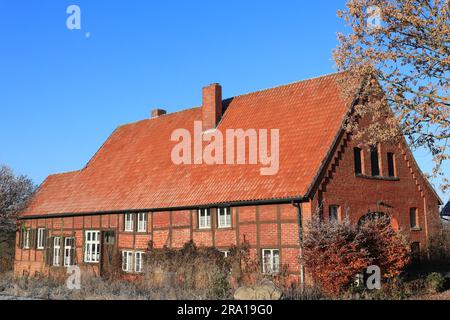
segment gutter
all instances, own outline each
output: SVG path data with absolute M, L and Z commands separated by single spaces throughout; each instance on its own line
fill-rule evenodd
M 303 225 L 302 220 L 303 222 L 302 213 L 301 202 L 297 202 L 293 201 L 292 204 L 297 210 L 298 228 L 299 226 L 298 235 L 300 251 L 299 255 L 300 275 L 300 279 L 302 287 L 302 291 L 303 290 L 305 281 L 305 269 L 303 263 Z
M 56 218 L 80 216 L 89 216 L 102 215 L 117 214 L 130 213 L 153 212 L 178 211 L 187 210 L 195 210 L 204 208 L 225 207 L 239 207 L 257 205 L 285 204 L 289 204 L 294 202 L 299 203 L 306 202 L 307 198 L 299 196 L 300 197 L 288 198 L 279 198 L 260 200 L 241 201 L 217 203 L 213 203 L 205 205 L 189 206 L 157 208 L 132 209 L 91 212 L 80 212 L 58 213 L 45 214 L 35 215 L 19 216 L 17 220 L 27 220 L 51 218 Z

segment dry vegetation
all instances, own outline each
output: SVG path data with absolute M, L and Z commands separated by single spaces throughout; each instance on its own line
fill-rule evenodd
M 259 283 L 264 277 L 259 271 L 260 265 L 250 256 L 247 244 L 233 248 L 229 257 L 225 259 L 222 253 L 212 248 L 197 247 L 190 241 L 181 250 L 165 249 L 153 249 L 150 243 L 147 255 L 148 262 L 143 275 L 125 278 L 122 272 L 110 274 L 108 279 L 82 274 L 81 290 L 69 290 L 65 283 L 66 273 L 55 274 L 53 278 L 41 277 L 14 277 L 11 271 L 0 275 L 0 295 L 38 299 L 109 300 L 177 300 L 181 299 L 194 300 L 231 299 L 236 288 L 241 285 Z M 286 275 L 282 271 L 277 277 L 267 276 L 283 289 L 283 299 L 292 300 L 342 299 L 445 299 L 450 282 L 448 253 L 441 246 L 438 257 L 447 257 L 443 260 L 436 258 L 433 262 L 408 267 L 399 276 L 385 277 L 381 290 L 370 290 L 345 284 L 338 294 L 323 290 L 323 286 L 306 287 L 302 291 L 300 287 L 288 284 Z M 444 232 L 434 239 L 436 244 L 440 244 L 450 236 Z M 333 262 L 337 264 L 335 271 L 342 267 L 339 263 L 351 263 L 349 256 Z M 338 273 L 332 273 L 327 281 L 331 283 Z M 339 230 L 338 237 L 346 234 Z M 332 238 L 330 230 L 326 235 Z
M 380 267 L 383 279 L 389 280 L 398 277 L 410 262 L 410 251 L 406 238 L 392 229 L 389 215 L 369 220 L 358 226 L 353 225 L 346 219 L 342 223 L 322 221 L 318 218 L 311 221 L 308 225 L 308 232 L 305 237 L 303 246 L 305 267 L 308 269 L 316 283 L 321 286 L 322 290 L 330 296 L 337 296 L 348 290 L 353 284 L 356 276 L 372 264 Z

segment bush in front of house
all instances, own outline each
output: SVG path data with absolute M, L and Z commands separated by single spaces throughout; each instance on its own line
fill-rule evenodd
M 210 298 L 225 299 L 231 297 L 230 277 L 231 265 L 229 259 L 225 258 L 224 254 L 216 249 L 208 247 L 197 247 L 192 241 L 187 243 L 180 249 L 173 249 L 166 247 L 158 249 L 154 248 L 150 241 L 146 257 L 146 261 L 144 275 L 141 282 L 163 287 L 166 286 L 197 290 L 201 289 L 207 291 Z
M 355 275 L 371 264 L 371 259 L 369 253 L 358 241 L 356 230 L 347 220 L 340 224 L 336 223 L 327 223 L 322 221 L 317 218 L 313 218 L 310 222 L 307 228 L 308 231 L 305 236 L 303 244 L 303 261 L 306 268 L 314 280 L 327 295 L 338 296 L 355 279 Z
M 430 293 L 439 293 L 445 291 L 446 279 L 441 273 L 434 272 L 430 274 L 429 274 L 426 279 L 427 287 Z
M 438 266 L 450 268 L 450 223 L 445 221 L 444 226 L 440 225 L 434 226 L 432 227 L 438 231 L 433 233 L 430 237 L 428 248 L 430 263 Z
M 341 223 L 325 222 L 318 217 L 311 220 L 308 226 L 303 245 L 303 262 L 313 279 L 328 296 L 338 296 L 350 288 L 353 284 L 357 275 L 371 265 L 376 265 L 380 267 L 383 279 L 393 279 L 401 273 L 410 261 L 410 250 L 407 242 L 402 235 L 392 230 L 389 217 L 381 217 L 367 221 L 359 226 L 352 225 L 347 219 Z
M 224 253 L 212 247 L 196 246 L 193 241 L 188 241 L 180 250 L 166 247 L 160 248 L 154 248 L 151 241 L 147 249 L 145 269 L 142 282 L 158 286 L 181 287 L 185 289 L 202 290 L 206 292 L 209 299 L 228 299 L 232 297 L 234 290 L 241 286 L 246 286 L 258 284 L 264 279 L 268 279 L 273 282 L 279 287 L 288 289 L 293 284 L 289 282 L 288 265 L 281 265 L 279 274 L 262 274 L 261 270 L 260 257 L 250 254 L 250 245 L 246 242 L 239 245 L 231 246 L 226 257 Z

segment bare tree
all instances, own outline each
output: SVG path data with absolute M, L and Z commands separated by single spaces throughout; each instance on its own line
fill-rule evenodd
M 32 180 L 25 176 L 21 175 L 15 175 L 11 168 L 4 166 L 0 166 L 0 243 L 1 243 L 9 240 L 8 234 L 14 233 L 16 229 L 17 214 L 22 210 L 36 189 L 36 187 Z
M 371 117 L 370 125 L 356 131 L 370 143 L 391 141 L 396 142 L 405 135 L 412 148 L 424 148 L 432 153 L 434 162 L 433 177 L 441 180 L 441 188 L 445 191 L 449 186 L 449 182 L 444 175 L 442 167 L 449 158 L 450 114 L 450 0 L 348 0 L 346 10 L 338 12 L 338 16 L 344 19 L 351 29 L 349 35 L 338 34 L 339 43 L 333 54 L 338 69 L 347 71 L 342 84 L 348 97 L 353 96 L 359 89 L 362 98 L 347 126 L 349 130 L 358 129 L 358 123 L 353 119 L 359 119 L 363 116 Z

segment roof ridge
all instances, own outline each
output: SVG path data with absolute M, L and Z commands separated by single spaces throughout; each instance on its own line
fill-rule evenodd
M 337 72 L 333 72 L 300 80 L 294 81 L 286 84 L 282 84 L 267 88 L 258 90 L 229 97 L 221 100 L 224 102 L 232 100 L 232 99 L 236 98 L 250 95 L 263 92 L 280 88 L 289 86 L 300 83 L 328 77 L 344 73 L 345 71 L 341 71 Z M 196 109 L 201 108 L 201 106 L 194 106 L 184 109 L 182 109 L 159 116 L 161 117 L 150 118 L 138 120 L 131 122 L 118 125 L 117 129 L 127 126 L 161 118 L 164 118 L 184 112 L 189 111 Z
M 267 88 L 263 89 L 260 89 L 255 91 L 237 95 L 222 100 L 225 101 L 230 100 L 236 98 L 250 95 L 267 91 L 284 87 L 290 86 L 292 85 L 319 79 L 341 74 L 347 72 L 345 71 L 339 71 L 337 72 L 333 72 L 325 74 L 304 79 L 291 82 L 286 84 L 282 84 Z
M 61 175 L 65 175 L 78 173 L 82 171 L 82 169 L 78 169 L 80 170 L 75 170 L 60 172 L 52 174 L 51 173 L 48 177 L 56 176 Z
M 138 120 L 131 122 L 118 125 L 116 129 L 118 129 L 127 126 L 140 123 L 143 122 L 154 120 L 166 118 L 183 112 L 192 111 L 195 109 L 198 109 L 202 107 L 200 106 L 193 106 L 195 107 L 191 107 L 168 113 L 165 114 L 154 118 L 149 118 Z

